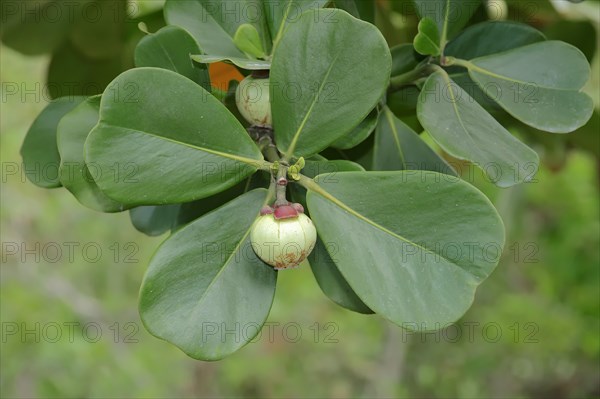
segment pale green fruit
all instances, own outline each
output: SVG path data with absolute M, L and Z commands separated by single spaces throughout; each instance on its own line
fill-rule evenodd
M 236 90 L 236 104 L 239 111 L 244 118 L 251 124 L 255 126 L 266 127 L 272 127 L 272 119 L 269 89 L 269 78 L 256 78 L 249 76 L 240 82 Z
M 301 213 L 298 217 L 276 220 L 273 214 L 264 215 L 259 217 L 252 228 L 251 235 L 251 241 L 252 247 L 256 254 L 266 263 L 272 266 L 277 270 L 295 268 L 312 252 L 316 241 L 317 235 L 314 225 L 309 217 Z

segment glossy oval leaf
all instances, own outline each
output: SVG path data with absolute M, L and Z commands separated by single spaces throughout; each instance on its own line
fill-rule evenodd
M 151 260 L 141 288 L 139 309 L 142 322 L 152 334 L 177 346 L 189 356 L 203 360 L 218 360 L 236 351 L 253 339 L 260 331 L 269 313 L 274 296 L 277 274 L 274 269 L 260 261 L 250 246 L 250 230 L 261 208 L 266 202 L 267 190 L 255 190 L 244 195 L 188 225 L 170 236 L 159 248 Z
M 196 54 L 191 57 L 193 61 L 204 64 L 208 64 L 222 62 L 226 62 L 235 65 L 240 68 L 248 70 L 266 70 L 270 69 L 271 65 L 269 61 L 264 60 L 246 59 L 248 58 L 222 57 L 199 54 Z
M 429 18 L 436 22 L 440 36 L 440 43 L 442 50 L 448 40 L 454 36 L 463 26 L 465 26 L 471 17 L 482 4 L 481 0 L 414 0 L 418 12 L 421 18 Z
M 167 0 L 164 7 L 165 19 L 169 25 L 176 25 L 188 31 L 198 43 L 202 50 L 206 54 L 223 57 L 246 58 L 245 54 L 235 45 L 233 38 L 240 24 L 258 22 L 254 25 L 259 31 L 263 31 L 262 22 L 264 12 L 259 2 L 252 0 Z
M 176 26 L 166 26 L 155 33 L 146 36 L 140 40 L 135 50 L 135 65 L 138 67 L 155 67 L 170 70 L 178 73 L 192 80 L 200 85 L 206 90 L 210 90 L 210 79 L 207 66 L 201 65 L 195 66 L 189 55 L 200 53 L 200 49 L 194 39 L 184 30 Z
M 239 26 L 234 36 L 234 42 L 237 48 L 252 58 L 262 58 L 267 57 L 261 41 L 260 34 L 254 26 L 246 23 Z
M 79 202 L 89 208 L 103 212 L 117 212 L 125 210 L 126 206 L 106 196 L 97 186 L 93 176 L 97 171 L 92 163 L 90 170 L 84 159 L 84 150 L 85 142 L 90 132 L 99 120 L 100 95 L 88 98 L 64 116 L 58 124 L 57 133 L 57 143 L 60 156 L 60 180 L 63 186 L 70 191 Z
M 316 280 L 319 286 L 325 295 L 338 305 L 355 312 L 365 314 L 372 314 L 373 312 L 357 295 L 350 286 L 338 269 L 333 259 L 337 256 L 339 249 L 335 243 L 325 244 L 319 237 L 314 248 L 308 258 L 311 269 Z
M 385 107 L 380 116 L 377 126 L 375 137 L 373 165 L 373 170 L 380 171 L 407 170 L 428 170 L 453 175 L 457 173 L 430 147 L 408 126 L 394 115 L 389 108 Z
M 488 199 L 479 191 L 460 179 L 428 171 L 405 171 L 401 172 L 342 172 L 335 183 L 326 183 L 327 175 L 318 176 L 309 186 L 307 199 L 312 218 L 323 241 L 337 244 L 339 249 L 334 258 L 337 267 L 354 291 L 370 309 L 402 327 L 415 330 L 428 330 L 439 329 L 461 317 L 471 305 L 477 287 L 493 271 L 499 260 L 504 244 L 504 231 L 501 219 Z
M 375 129 L 380 114 L 377 108 L 370 112 L 364 120 L 354 129 L 331 144 L 332 147 L 340 149 L 349 149 L 358 145 L 368 138 Z
M 468 60 L 474 58 L 506 51 L 542 41 L 546 39 L 542 33 L 529 25 L 512 21 L 487 21 L 469 27 L 462 32 L 446 46 L 445 55 L 452 56 Z
M 270 89 L 275 137 L 279 149 L 287 158 L 314 155 L 357 126 L 375 106 L 386 90 L 390 78 L 391 58 L 386 42 L 377 28 L 366 22 L 356 19 L 344 11 L 335 8 L 304 13 L 297 22 L 289 25 L 273 58 L 270 77 L 271 85 Z M 362 49 L 359 53 L 356 48 Z
M 268 28 L 273 39 L 273 54 L 278 43 L 281 39 L 286 29 L 290 24 L 297 23 L 302 13 L 309 10 L 317 10 L 329 4 L 331 0 L 270 0 L 265 3 L 265 11 Z
M 60 156 L 57 145 L 57 128 L 60 121 L 64 116 L 72 110 L 86 98 L 82 96 L 66 96 L 51 101 L 37 117 L 29 129 L 27 133 L 20 151 L 23 161 L 23 166 L 26 176 L 31 182 L 40 187 L 47 188 L 61 187 L 59 170 L 60 162 Z
M 109 197 L 129 205 L 152 205 L 187 202 L 212 195 L 231 187 L 253 173 L 264 163 L 262 155 L 245 130 L 225 106 L 205 90 L 179 74 L 167 70 L 154 68 L 140 68 L 125 72 L 111 83 L 102 97 L 99 123 L 92 131 L 86 142 L 86 162 L 96 164 L 101 172 L 96 179 L 97 184 Z
M 431 19 L 426 17 L 420 20 L 418 26 L 418 32 L 413 41 L 414 49 L 420 54 L 425 55 L 438 56 L 440 53 L 440 38 L 438 29 L 436 23 Z
M 580 91 L 590 77 L 590 67 L 584 54 L 575 47 L 559 41 L 547 41 L 529 45 L 498 54 L 477 58 L 465 64 L 468 68 L 471 78 L 485 91 L 499 93 L 492 97 L 510 114 L 521 121 L 537 129 L 555 133 L 566 133 L 571 132 L 586 124 L 592 114 L 594 107 L 592 98 Z
M 474 58 L 505 51 L 546 40 L 545 36 L 539 31 L 528 25 L 512 21 L 487 21 L 467 28 L 448 44 L 445 50 L 446 55 L 468 60 Z M 454 81 L 487 110 L 495 112 L 503 109 L 490 97 L 500 95 L 489 87 L 489 95 L 484 92 L 470 77 L 467 71 L 458 67 L 449 67 L 448 71 Z
M 490 181 L 501 187 L 508 187 L 532 179 L 539 163 L 539 158 L 535 152 L 513 136 L 460 87 L 443 71 L 439 70 L 430 75 L 422 89 L 417 108 L 417 115 L 422 125 L 442 148 L 452 156 L 473 162 L 482 169 Z

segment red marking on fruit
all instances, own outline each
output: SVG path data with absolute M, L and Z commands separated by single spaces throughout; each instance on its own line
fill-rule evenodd
M 278 206 L 274 211 L 274 218 L 278 220 L 281 219 L 285 219 L 294 218 L 298 217 L 298 212 L 293 206 L 289 205 Z
M 273 214 L 274 213 L 274 209 L 273 208 L 269 206 L 266 206 L 261 209 L 260 214 L 262 216 L 269 214 Z

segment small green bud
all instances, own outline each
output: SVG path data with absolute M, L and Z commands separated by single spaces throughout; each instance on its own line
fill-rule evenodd
M 305 161 L 303 157 L 300 157 L 296 163 L 288 168 L 288 176 L 294 180 L 300 180 L 300 172 L 304 167 L 305 165 Z

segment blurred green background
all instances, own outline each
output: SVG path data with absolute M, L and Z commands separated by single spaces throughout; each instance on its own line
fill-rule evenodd
M 493 199 L 507 226 L 507 245 L 499 267 L 479 288 L 473 307 L 456 325 L 438 333 L 411 334 L 376 316 L 364 316 L 347 311 L 330 302 L 320 291 L 308 267 L 280 273 L 275 301 L 268 324 L 258 339 L 227 359 L 212 363 L 194 361 L 169 344 L 152 337 L 143 329 L 137 311 L 137 294 L 146 265 L 156 247 L 166 237 L 148 238 L 132 228 L 127 214 L 102 215 L 80 206 L 66 190 L 43 190 L 26 181 L 21 174 L 19 149 L 28 127 L 49 99 L 35 86 L 44 84 L 50 56 L 25 56 L 3 45 L 0 49 L 2 90 L 1 129 L 2 187 L 0 224 L 2 245 L 1 292 L 0 397 L 5 398 L 62 397 L 134 398 L 203 397 L 276 397 L 571 398 L 600 398 L 600 266 L 599 164 L 596 138 L 588 142 L 589 132 L 576 132 L 570 145 L 552 137 L 552 143 L 529 141 L 545 160 L 535 182 L 500 191 L 482 180 L 474 183 Z M 594 37 L 578 38 L 578 26 L 562 29 L 584 45 L 593 40 L 593 78 L 586 90 L 594 97 L 598 108 L 600 67 Z M 583 15 L 560 14 L 561 23 L 579 24 Z M 7 95 L 5 83 L 16 83 L 21 87 L 19 95 Z M 600 11 L 589 18 L 597 33 Z M 597 124 L 586 127 L 599 135 Z M 23 98 L 23 88 L 33 91 Z M 394 22 L 394 13 L 384 24 Z M 529 136 L 515 128 L 516 135 Z

